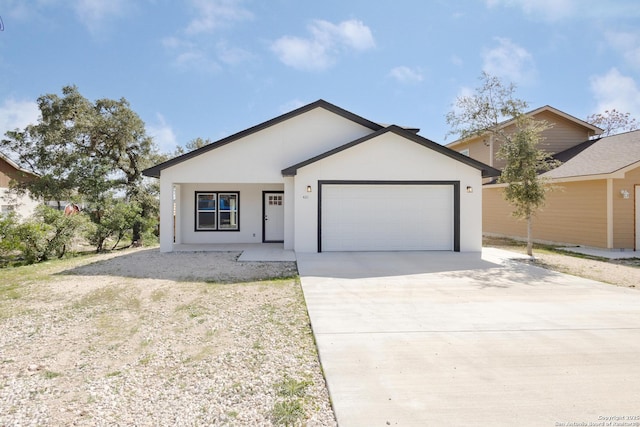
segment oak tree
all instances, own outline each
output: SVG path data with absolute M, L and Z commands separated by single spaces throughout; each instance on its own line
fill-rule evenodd
M 505 160 L 506 164 L 497 182 L 507 184 L 503 196 L 514 208 L 512 214 L 516 217 L 527 221 L 527 252 L 529 256 L 533 255 L 532 219 L 538 209 L 544 205 L 546 193 L 550 187 L 546 181 L 539 174 L 552 168 L 557 164 L 549 154 L 537 147 L 542 140 L 542 132 L 552 126 L 545 121 L 536 120 L 526 114 L 527 102 L 514 97 L 516 86 L 512 83 L 506 84 L 497 77 L 483 72 L 480 78 L 481 84 L 472 95 L 461 96 L 456 99 L 453 110 L 447 114 L 446 119 L 451 129 L 449 134 L 457 134 L 462 140 L 476 136 L 492 135 L 500 147 L 497 153 L 498 158 Z

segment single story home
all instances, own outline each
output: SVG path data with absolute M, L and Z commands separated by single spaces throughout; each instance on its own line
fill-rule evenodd
M 640 250 L 640 131 L 629 132 L 617 135 L 601 137 L 602 129 L 549 106 L 545 106 L 526 113 L 539 120 L 545 120 L 554 126 L 544 132 L 540 147 L 561 162 L 560 166 L 544 174 L 554 189 L 547 194 L 545 206 L 533 217 L 532 233 L 535 241 L 566 246 L 580 246 L 616 250 Z M 526 223 L 511 216 L 513 208 L 504 200 L 503 193 L 506 184 L 496 184 L 494 180 L 487 180 L 483 188 L 483 232 L 487 235 L 526 239 Z M 451 142 L 448 147 L 499 169 L 504 166 L 503 161 L 495 157 L 500 146 L 490 135 Z M 500 125 L 506 128 L 514 125 L 512 121 L 506 121 Z
M 31 198 L 29 195 L 17 196 L 9 191 L 11 181 L 14 180 L 20 182 L 32 179 L 37 176 L 22 168 L 10 159 L 0 153 L 0 215 L 15 212 L 22 220 L 32 215 L 39 202 Z
M 482 198 L 481 189 L 483 177 L 497 176 L 500 171 L 418 135 L 418 130 L 379 124 L 320 100 L 145 170 L 144 175 L 160 179 L 160 249 L 164 252 L 174 251 L 174 244 L 197 244 L 283 242 L 285 248 L 299 252 L 413 250 L 481 251 L 482 242 Z

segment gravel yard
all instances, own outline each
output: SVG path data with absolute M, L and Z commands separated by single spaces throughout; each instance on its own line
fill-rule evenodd
M 336 425 L 319 363 L 300 286 L 295 278 L 295 263 L 236 263 L 237 253 L 180 253 L 162 254 L 156 249 L 138 249 L 123 252 L 54 262 L 19 268 L 0 270 L 0 426 L 127 425 L 145 426 L 244 425 Z
M 640 289 L 640 259 L 636 258 L 613 260 L 592 259 L 573 255 L 544 248 L 533 248 L 534 259 L 522 261 L 548 269 L 607 283 L 614 285 Z M 484 237 L 484 246 L 488 246 L 525 254 L 527 244 L 509 239 Z
M 125 251 L 0 270 L 0 426 L 108 426 L 281 425 L 335 426 L 335 421 L 319 362 L 294 262 L 262 263 L 236 262 L 239 253 L 227 252 L 161 253 L 156 249 L 135 249 Z M 623 286 L 636 287 L 640 282 L 638 260 L 625 261 L 630 265 L 574 257 L 536 250 L 535 265 Z M 485 243 L 508 250 L 523 251 L 523 247 L 497 240 Z

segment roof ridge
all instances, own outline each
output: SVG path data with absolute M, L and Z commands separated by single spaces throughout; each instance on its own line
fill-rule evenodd
M 375 131 L 384 128 L 381 125 L 326 101 L 322 99 L 313 102 L 285 113 L 213 142 L 197 149 L 173 158 L 142 171 L 143 175 L 158 178 L 161 170 L 187 160 L 214 149 L 233 142 L 283 122 L 287 120 L 317 108 L 322 108 L 361 125 Z

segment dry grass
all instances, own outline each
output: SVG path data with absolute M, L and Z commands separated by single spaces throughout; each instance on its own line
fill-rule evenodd
M 634 288 L 640 286 L 640 259 L 636 258 L 615 260 L 585 255 L 559 250 L 552 246 L 546 245 L 534 244 L 534 259 L 526 261 L 532 264 L 555 271 L 569 274 L 619 286 Z M 484 237 L 483 246 L 497 248 L 525 254 L 527 243 L 506 238 Z

